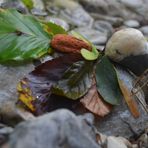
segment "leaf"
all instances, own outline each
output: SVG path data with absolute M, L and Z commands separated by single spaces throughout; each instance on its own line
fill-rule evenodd
M 125 83 L 121 80 L 117 80 L 119 81 L 120 88 L 124 97 L 125 100 L 132 114 L 135 118 L 137 118 L 141 115 L 140 114 L 138 110 L 138 107 L 136 102 L 132 95 L 132 94 L 124 84 Z
M 52 91 L 54 94 L 63 96 L 68 98 L 71 99 L 75 100 L 81 97 L 86 94 L 86 93 L 91 86 L 91 78 L 92 74 L 93 64 L 92 62 L 84 61 L 80 61 L 75 63 L 64 73 L 64 75 L 60 81 L 55 85 L 53 87 Z
M 19 13 L 15 10 L 11 9 L 9 10 L 5 10 L 1 12 L 0 13 L 0 59 L 0 63 L 14 60 L 12 61 L 21 61 L 39 58 L 43 55 L 48 52 L 49 44 L 51 37 L 51 36 L 46 33 L 41 25 L 34 17 L 30 16 L 26 16 Z
M 120 99 L 122 96 L 118 82 L 117 75 L 115 70 L 113 66 L 110 62 L 106 56 L 104 56 L 96 66 L 96 79 L 98 92 L 99 92 L 105 101 L 113 105 L 115 105 L 119 104 Z
M 96 86 L 96 82 L 94 78 L 93 81 L 93 82 L 91 87 L 85 96 L 80 99 L 80 101 L 83 105 L 86 108 L 90 111 L 98 116 L 102 117 L 110 113 L 111 109 L 112 109 L 111 106 L 112 105 L 110 105 L 104 101 L 103 101 L 102 97 L 98 93 Z
M 33 6 L 34 4 L 32 0 L 22 0 L 22 1 L 27 8 L 29 9 L 33 9 Z
M 59 34 L 68 34 L 66 30 L 62 27 L 61 26 L 51 22 L 41 22 L 45 25 L 44 28 L 45 26 L 45 31 L 50 34 L 54 35 Z
M 18 85 L 17 89 L 19 93 L 19 100 L 25 104 L 33 113 L 37 114 L 41 114 L 47 111 L 48 109 L 48 100 L 50 96 L 51 92 L 51 88 L 55 83 L 61 79 L 64 73 L 67 69 L 68 67 L 72 65 L 73 62 L 76 62 L 82 59 L 79 55 L 72 54 L 68 54 L 61 57 L 56 58 L 50 61 L 48 61 L 42 64 L 35 68 L 35 70 L 30 73 L 19 82 Z
M 82 50 L 81 48 L 81 55 L 87 60 L 95 60 L 99 57 L 99 53 L 94 45 L 92 47 L 92 51 L 88 51 L 88 50 L 83 48 Z
M 92 47 L 92 51 L 88 51 L 88 50 L 83 48 L 82 50 L 81 48 L 81 55 L 87 60 L 95 60 L 99 57 L 99 53 L 95 46 L 88 40 L 80 34 L 78 32 L 72 31 L 71 30 L 71 34 L 75 37 L 82 40 L 87 43 L 91 45 Z

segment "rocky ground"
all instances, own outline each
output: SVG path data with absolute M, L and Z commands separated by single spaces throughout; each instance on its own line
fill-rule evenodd
M 16 85 L 22 77 L 33 69 L 34 65 L 30 64 L 23 66 L 12 67 L 0 65 L 0 147 L 7 148 L 48 148 L 46 147 L 53 148 L 97 148 L 105 147 L 110 148 L 125 148 L 129 147 L 138 148 L 136 147 L 144 148 L 148 148 L 148 116 L 139 104 L 140 112 L 140 116 L 137 120 L 133 117 L 128 109 L 124 99 L 119 106 L 115 107 L 112 113 L 103 118 L 97 119 L 90 113 L 88 113 L 81 115 L 76 115 L 70 111 L 65 109 L 60 109 L 42 116 L 36 118 L 27 112 L 18 110 L 15 105 L 17 98 Z M 31 13 L 35 16 L 44 19 L 48 21 L 52 21 L 62 26 L 68 31 L 74 30 L 80 32 L 101 50 L 103 50 L 108 40 L 115 31 L 121 28 L 131 27 L 139 29 L 143 33 L 146 38 L 148 38 L 148 0 L 74 0 L 34 0 L 34 9 L 28 10 L 20 1 L 0 0 L 0 8 L 15 8 L 24 13 Z M 132 88 L 133 77 L 124 71 L 119 70 L 121 78 L 126 81 L 126 86 Z M 144 93 L 139 91 L 141 99 L 145 99 Z

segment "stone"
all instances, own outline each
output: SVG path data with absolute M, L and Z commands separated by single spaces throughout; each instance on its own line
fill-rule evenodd
M 91 15 L 94 19 L 108 22 L 114 27 L 117 28 L 115 27 L 120 27 L 123 23 L 123 18 L 119 17 L 110 16 L 102 14 L 95 13 L 91 13 Z
M 148 25 L 146 26 L 142 26 L 140 29 L 140 30 L 144 35 L 144 36 L 148 37 Z
M 84 28 L 77 28 L 73 31 L 79 32 L 81 34 L 91 42 L 96 45 L 104 45 L 106 43 L 107 39 L 107 35 L 97 30 L 83 27 Z
M 140 27 L 140 25 L 138 21 L 136 20 L 126 20 L 124 23 L 125 26 L 132 28 L 136 28 Z
M 74 26 L 83 27 L 87 26 L 90 27 L 92 26 L 94 20 L 93 19 L 89 14 L 90 13 L 88 13 L 81 7 L 79 7 L 73 10 L 68 9 L 62 10 L 61 9 L 60 16 L 60 17 L 64 18 L 67 22 Z
M 107 0 L 79 0 L 79 1 L 87 11 L 110 16 L 117 16 L 125 19 L 125 20 L 129 19 L 133 19 L 137 20 L 141 22 L 147 22 L 148 20 L 148 8 L 147 10 L 148 1 L 146 0 L 140 0 L 142 1 L 136 0 L 111 0 L 113 1 Z
M 86 123 L 84 119 L 78 118 L 71 112 L 67 110 L 63 109 L 55 111 L 39 117 L 33 120 L 24 122 L 17 125 L 14 131 L 10 136 L 10 139 L 8 143 L 8 148 L 27 148 L 25 147 L 32 148 L 47 148 L 47 146 L 51 148 L 62 148 L 66 147 L 71 148 L 100 148 L 100 146 L 96 143 L 95 134 L 92 128 Z
M 138 105 L 138 109 L 140 113 L 140 117 L 138 118 L 134 118 L 129 110 L 125 101 L 123 97 L 119 105 L 115 106 L 113 110 L 110 114 L 103 118 L 97 121 L 96 119 L 96 127 L 100 133 L 110 136 L 121 136 L 128 139 L 135 139 L 141 135 L 141 131 L 142 133 L 147 125 L 148 117 L 146 112 L 143 108 L 139 102 L 138 103 L 136 98 L 135 98 Z M 129 89 L 130 92 L 133 87 L 134 83 L 135 80 L 132 75 L 131 75 L 122 68 L 124 67 L 120 68 L 118 66 L 117 70 L 118 78 L 122 80 L 123 81 L 125 86 Z M 143 91 L 141 91 L 137 93 L 139 99 L 144 101 L 145 104 L 145 100 L 144 96 Z
M 109 37 L 110 37 L 113 32 L 113 27 L 112 26 L 109 22 L 101 20 L 98 20 L 94 22 L 94 27 L 93 25 L 94 29 L 95 29 L 105 34 Z
M 12 133 L 13 129 L 13 128 L 7 126 L 2 124 L 0 124 L 0 146 L 4 144 L 4 142 L 5 144 L 8 139 L 9 134 Z
M 43 1 L 41 0 L 32 0 L 33 2 L 33 9 L 31 11 L 32 14 L 38 16 L 47 16 L 47 12 L 45 11 L 45 7 Z
M 107 148 L 116 148 L 114 147 L 121 148 L 128 148 L 123 142 L 118 140 L 116 137 L 110 136 L 107 138 Z
M 0 5 L 1 8 L 6 9 L 10 8 L 13 9 L 11 8 L 18 10 L 20 12 L 25 14 L 28 13 L 28 10 L 25 6 L 21 1 L 16 1 L 18 0 L 14 1 L 10 1 L 6 0 L 7 1 L 3 1 Z
M 53 0 L 49 2 L 45 2 L 47 3 L 47 6 L 46 7 L 49 12 L 53 14 L 56 14 L 56 16 L 63 19 L 70 24 L 70 25 L 75 27 L 76 26 L 89 26 L 91 27 L 93 23 L 93 19 L 89 14 L 88 12 L 84 10 L 84 9 L 77 1 L 69 0 Z
M 23 78 L 25 74 L 26 74 L 33 70 L 33 65 L 31 64 L 27 64 L 29 65 L 15 66 L 8 66 L 0 65 L 0 115 L 1 119 L 0 119 L 2 123 L 5 123 L 9 125 L 14 125 L 19 122 L 21 121 L 21 117 L 17 114 L 16 106 L 17 98 L 17 89 L 16 91 L 17 84 L 19 81 L 19 80 Z
M 49 21 L 61 26 L 62 27 L 67 31 L 70 29 L 68 28 L 70 28 L 68 23 L 62 19 L 55 17 L 51 17 L 47 16 L 45 19 L 47 20 L 45 21 Z

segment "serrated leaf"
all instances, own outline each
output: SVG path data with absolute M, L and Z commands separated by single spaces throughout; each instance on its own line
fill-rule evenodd
M 91 78 L 92 74 L 93 64 L 92 62 L 83 61 L 79 61 L 79 62 L 74 63 L 65 73 L 61 80 L 53 87 L 52 91 L 54 94 L 63 96 L 68 98 L 71 99 L 75 100 L 83 96 L 88 90 L 91 86 L 92 79 Z
M 76 62 L 82 59 L 81 55 L 69 54 L 61 57 L 56 58 L 50 61 L 48 61 L 42 64 L 37 67 L 30 73 L 19 82 L 18 85 L 17 89 L 19 94 L 19 101 L 23 102 L 23 104 L 29 108 L 33 113 L 37 115 L 47 112 L 49 110 L 49 98 L 51 94 L 51 87 L 57 82 L 61 79 L 64 73 L 73 63 L 74 62 Z
M 116 72 L 113 66 L 110 62 L 108 58 L 105 55 L 96 66 L 96 79 L 98 92 L 99 92 L 105 101 L 113 105 L 115 105 L 119 104 L 120 99 L 122 98 L 122 94 L 119 86 Z
M 21 61 L 39 58 L 41 56 L 48 52 L 49 44 L 51 37 L 46 33 L 41 25 L 34 17 L 30 16 L 26 16 L 19 13 L 15 10 L 11 9 L 9 10 L 5 10 L 1 12 L 0 13 L 0 58 L 0 62 L 15 61 Z

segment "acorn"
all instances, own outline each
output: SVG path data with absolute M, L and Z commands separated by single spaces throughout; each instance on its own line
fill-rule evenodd
M 145 38 L 143 34 L 138 30 L 133 28 L 127 28 L 118 31 L 114 33 L 110 39 L 108 41 L 105 48 L 105 55 L 106 55 L 113 61 L 118 63 L 132 71 L 132 72 L 138 76 L 140 76 L 147 68 L 148 70 L 148 43 Z

